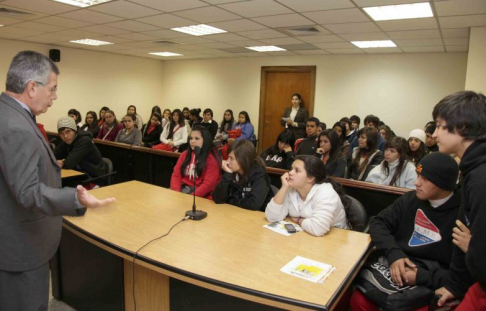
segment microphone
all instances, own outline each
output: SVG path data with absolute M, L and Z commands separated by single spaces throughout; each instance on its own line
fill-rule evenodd
M 201 148 L 197 146 L 195 146 L 193 151 L 195 155 L 195 160 L 194 174 L 193 179 L 194 177 L 194 186 L 193 199 L 193 203 L 192 210 L 190 210 L 185 213 L 186 217 L 188 216 L 190 220 L 201 220 L 207 217 L 207 212 L 205 212 L 201 210 L 196 210 L 196 194 L 195 196 L 196 188 L 196 168 L 198 161 L 198 157 L 200 153 Z

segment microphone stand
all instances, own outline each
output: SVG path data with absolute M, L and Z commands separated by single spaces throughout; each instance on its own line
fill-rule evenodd
M 198 162 L 197 159 L 201 148 L 196 146 L 194 149 L 195 159 L 196 159 L 195 163 L 194 172 L 193 179 L 194 177 L 194 186 L 193 199 L 193 203 L 192 210 L 186 211 L 185 215 L 189 217 L 189 219 L 194 220 L 201 220 L 207 217 L 207 212 L 205 212 L 201 210 L 196 210 L 196 194 L 195 196 L 196 188 L 196 167 Z

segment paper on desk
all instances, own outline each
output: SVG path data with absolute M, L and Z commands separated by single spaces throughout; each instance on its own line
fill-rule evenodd
M 296 256 L 296 257 L 282 268 L 279 270 L 285 273 L 316 283 L 323 283 L 336 269 L 334 266 L 308 259 L 300 256 Z
M 303 229 L 298 225 L 294 223 L 285 221 L 281 220 L 283 221 L 278 221 L 270 223 L 266 225 L 263 226 L 275 232 L 279 233 L 283 235 L 288 236 L 293 235 L 290 233 L 288 233 L 284 226 L 286 224 L 291 224 L 295 227 L 297 232 L 296 233 L 303 231 Z

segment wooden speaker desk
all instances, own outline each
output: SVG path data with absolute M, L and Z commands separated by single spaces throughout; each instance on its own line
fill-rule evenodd
M 326 310 L 333 309 L 371 251 L 371 242 L 368 234 L 333 228 L 325 237 L 315 237 L 303 232 L 287 237 L 262 227 L 267 223 L 264 213 L 251 211 L 225 204 L 218 205 L 208 199 L 196 198 L 197 208 L 208 212 L 208 217 L 201 221 L 184 221 L 176 226 L 169 235 L 152 243 L 140 252 L 136 261 L 136 293 L 138 310 L 169 310 L 169 277 L 222 293 L 278 308 L 297 310 L 310 309 Z M 117 201 L 108 207 L 89 209 L 84 217 L 64 217 L 64 228 L 79 237 L 123 259 L 124 271 L 124 309 L 133 310 L 132 289 L 132 262 L 134 253 L 147 242 L 166 233 L 170 228 L 184 217 L 184 213 L 192 207 L 192 196 L 136 181 L 132 181 L 91 191 L 99 198 L 114 196 Z M 283 273 L 279 270 L 297 255 L 332 265 L 338 268 L 324 283 L 318 284 Z

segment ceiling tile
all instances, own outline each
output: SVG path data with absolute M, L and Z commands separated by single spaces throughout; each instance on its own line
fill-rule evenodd
M 298 12 L 306 12 L 324 10 L 330 10 L 346 8 L 351 8 L 355 7 L 351 1 L 347 0 L 298 0 L 299 1 L 291 0 L 277 0 L 277 1 Z
M 45 33 L 47 34 L 43 34 L 36 36 L 42 38 L 56 40 L 52 42 L 67 42 L 71 40 L 84 39 L 82 38 L 76 37 L 74 36 L 62 35 L 54 33 Z
M 207 48 L 199 45 L 195 45 L 185 44 L 184 45 L 180 45 L 179 49 L 190 51 L 196 51 L 204 49 L 208 49 Z
M 263 29 L 267 29 L 267 27 L 247 19 L 240 19 L 238 20 L 228 21 L 213 23 L 209 23 L 208 25 L 231 32 L 237 32 L 255 30 Z
M 18 39 L 21 41 L 30 42 L 32 42 L 46 44 L 53 44 L 57 42 L 59 42 L 59 40 L 50 39 L 42 38 L 37 36 L 34 36 L 30 37 L 26 37 Z
M 392 31 L 409 30 L 432 29 L 438 29 L 436 18 L 421 18 L 419 19 L 393 20 L 387 21 L 381 21 L 377 22 L 378 26 L 385 31 Z
M 327 43 L 314 43 L 312 44 L 322 49 L 340 49 L 357 48 L 356 46 L 348 42 L 331 42 Z
M 6 33 L 13 34 L 25 37 L 31 36 L 38 35 L 45 33 L 44 31 L 29 29 L 20 28 L 12 26 L 3 26 L 5 27 L 0 27 L 0 33 Z
M 196 24 L 194 23 L 196 22 L 177 16 L 175 16 L 171 14 L 160 14 L 162 15 L 157 15 L 138 19 L 135 21 L 137 21 L 157 26 L 164 28 L 171 28 L 188 26 Z
M 207 38 L 211 40 L 219 41 L 223 42 L 238 41 L 245 40 L 246 38 L 242 36 L 236 34 L 230 33 L 223 33 L 221 34 L 217 34 L 205 36 Z
M 268 29 L 266 30 L 256 30 L 252 31 L 240 32 L 238 34 L 251 39 L 264 39 L 273 38 L 286 37 L 286 35 L 280 32 L 276 31 L 272 29 Z
M 204 0 L 205 2 L 215 5 L 229 3 L 245 1 L 247 0 Z
M 381 32 L 376 32 L 372 33 L 367 33 L 347 34 L 342 34 L 339 36 L 346 40 L 351 41 L 362 41 L 383 40 L 388 40 L 390 39 L 385 33 Z
M 232 48 L 236 48 L 232 45 L 227 43 L 221 42 L 216 42 L 214 43 L 210 43 L 200 44 L 201 47 L 215 49 Z
M 350 9 L 337 10 L 325 11 L 319 11 L 315 12 L 303 13 L 303 15 L 314 21 L 319 24 L 347 23 L 352 22 L 368 22 L 371 20 L 366 15 L 356 8 Z
M 102 36 L 102 35 L 95 33 L 83 30 L 75 29 L 67 29 L 69 30 L 65 30 L 54 33 L 57 34 L 67 36 L 79 37 L 80 38 L 92 38 Z
M 439 22 L 442 28 L 460 28 L 478 26 L 486 26 L 486 14 L 481 15 L 477 15 L 459 16 L 443 17 L 439 17 Z
M 57 16 L 62 17 L 82 21 L 97 24 L 109 23 L 118 21 L 123 20 L 123 18 L 105 14 L 97 12 L 86 10 L 79 10 L 59 15 Z
M 449 52 L 467 52 L 468 50 L 468 46 L 446 46 L 446 51 Z
M 35 20 L 37 22 L 52 25 L 68 28 L 77 28 L 91 25 L 91 23 L 64 18 L 56 16 L 49 16 L 51 17 L 47 17 Z
M 7 39 L 15 39 L 23 37 L 25 37 L 25 36 L 17 34 L 9 33 L 5 33 L 0 31 L 0 38 Z
M 116 37 L 133 40 L 134 41 L 141 41 L 158 40 L 159 38 L 139 33 L 126 33 L 128 34 L 124 34 L 116 35 Z
M 294 52 L 301 55 L 321 55 L 330 54 L 330 53 L 323 50 L 295 50 L 292 52 Z
M 94 26 L 83 27 L 78 29 L 106 35 L 116 35 L 121 34 L 128 33 L 131 31 L 102 25 L 92 25 Z
M 194 9 L 177 12 L 174 13 L 175 15 L 203 23 L 215 22 L 231 20 L 240 19 L 241 17 L 216 7 L 204 7 L 202 8 Z
M 393 42 L 398 46 L 403 47 L 407 47 L 428 46 L 434 46 L 443 45 L 442 39 L 408 39 L 404 40 L 393 40 Z
M 171 12 L 175 11 L 191 9 L 201 7 L 209 5 L 201 1 L 193 0 L 173 0 L 175 1 L 167 0 L 129 0 L 132 2 L 140 4 L 144 6 L 156 9 L 165 12 Z
M 52 32 L 64 30 L 66 28 L 62 27 L 45 24 L 29 21 L 26 22 L 24 22 L 16 24 L 15 27 L 19 27 L 20 28 L 38 30 L 46 32 Z M 0 23 L 1 25 L 1 20 Z
M 301 50 L 318 50 L 319 48 L 311 44 L 307 43 L 299 43 L 301 44 L 297 44 L 279 45 L 279 47 L 290 51 Z
M 392 53 L 404 53 L 398 48 L 370 48 L 366 49 L 363 49 L 365 53 L 369 54 L 373 54 Z
M 388 36 L 393 39 L 426 39 L 441 38 L 439 30 L 419 30 L 405 31 L 387 32 Z
M 231 44 L 237 46 L 241 47 L 256 46 L 261 46 L 266 44 L 260 41 L 250 40 L 244 40 L 242 41 L 237 41 L 231 42 Z
M 36 12 L 39 12 L 45 14 L 58 14 L 67 12 L 72 11 L 79 8 L 73 6 L 67 5 L 52 1 L 46 0 L 34 0 L 36 1 L 28 0 L 7 0 L 0 3 L 3 5 L 7 5 L 9 6 Z
M 261 17 L 253 18 L 253 20 L 260 23 L 270 27 L 290 27 L 295 26 L 312 25 L 315 23 L 299 14 L 284 14 L 286 15 L 281 15 Z
M 435 6 L 438 16 L 454 16 L 463 15 L 482 14 L 486 13 L 486 1 L 482 0 L 451 0 L 449 1 L 444 1 L 436 2 Z
M 161 11 L 152 9 L 144 6 L 125 1 L 115 1 L 99 5 L 94 6 L 89 8 L 89 10 L 95 11 L 121 17 L 128 19 L 133 19 L 147 16 L 156 15 L 161 13 Z
M 354 1 L 358 6 L 363 7 L 378 6 L 395 5 L 400 4 L 415 3 L 424 2 L 427 0 L 354 0 Z
M 252 0 L 254 1 L 249 1 L 233 3 L 218 6 L 224 9 L 240 15 L 246 17 L 256 17 L 273 15 L 294 13 L 293 11 L 278 3 L 274 1 L 270 0 Z
M 205 54 L 218 55 L 222 55 L 229 54 L 231 53 L 222 50 L 212 49 L 205 49 L 207 50 L 203 50 L 197 51 Z
M 269 52 L 261 53 L 265 55 L 280 56 L 294 56 L 299 55 L 295 53 L 290 51 L 281 51 L 279 52 Z
M 365 53 L 361 50 L 356 48 L 357 49 L 327 49 L 325 50 L 332 54 L 363 54 Z
M 215 41 L 207 39 L 206 38 L 198 37 L 190 36 L 192 37 L 182 38 L 177 38 L 177 42 L 192 44 L 207 43 L 211 43 Z
M 222 50 L 223 50 L 230 53 L 248 53 L 250 50 L 246 48 L 242 47 L 232 47 L 230 48 L 222 48 Z
M 118 44 L 131 42 L 131 40 L 129 39 L 112 36 L 100 36 L 102 37 L 98 37 L 97 40 L 105 41 L 113 43 L 118 45 Z
M 374 23 L 370 22 L 364 22 L 360 23 L 357 23 L 339 24 L 323 25 L 325 28 L 333 32 L 338 34 L 343 33 L 360 33 L 375 32 L 379 32 L 380 30 Z
M 344 41 L 342 38 L 335 35 L 324 35 L 320 36 L 307 36 L 295 37 L 303 41 L 311 43 L 331 42 L 335 42 Z
M 29 14 L 21 14 L 13 15 L 5 14 L 0 18 L 5 18 L 8 20 L 9 18 L 16 19 L 23 21 L 33 20 L 48 16 L 48 14 L 46 14 L 26 9 L 3 5 L 0 0 L 0 7 L 2 8 L 21 11 Z
M 160 28 L 143 23 L 138 22 L 136 21 L 128 20 L 126 21 L 122 21 L 113 23 L 105 24 L 105 26 L 108 26 L 127 30 L 135 32 L 140 32 L 144 31 L 157 30 Z
M 12 24 L 19 23 L 23 22 L 23 20 L 10 18 L 9 17 L 1 16 L 0 17 L 0 24 L 3 25 L 7 25 Z
M 430 46 L 412 47 L 404 47 L 400 48 L 405 52 L 407 53 L 414 52 L 418 53 L 429 52 L 444 52 L 444 48 L 441 44 L 440 46 Z
M 288 37 L 289 38 L 284 38 L 266 39 L 262 39 L 261 41 L 268 44 L 273 45 L 278 45 L 297 44 L 303 44 L 303 42 L 297 39 Z
M 457 29 L 442 29 L 442 34 L 444 38 L 469 38 L 469 29 L 467 28 L 459 28 Z
M 163 30 L 150 31 L 146 32 L 141 32 L 144 34 L 160 38 L 164 38 L 168 39 L 175 38 L 187 37 L 191 37 L 191 35 L 175 31 L 167 29 L 163 29 Z
M 136 42 L 131 42 L 125 43 L 125 46 L 128 46 L 134 48 L 147 48 L 152 47 L 161 48 L 165 48 L 167 47 L 162 47 L 162 45 L 153 41 L 140 41 Z
M 451 46 L 453 45 L 458 46 L 463 45 L 467 46 L 469 43 L 469 39 L 467 38 L 445 38 L 444 41 L 445 45 L 449 45 Z

